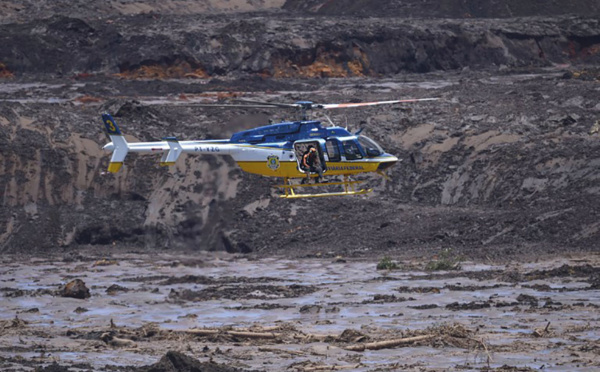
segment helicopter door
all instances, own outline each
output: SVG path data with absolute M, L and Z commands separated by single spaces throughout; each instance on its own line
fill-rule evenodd
M 339 144 L 339 140 L 335 138 L 331 138 L 333 139 L 328 139 L 326 143 L 326 150 L 328 157 L 328 161 L 331 162 L 337 162 L 341 161 L 341 156 Z
M 321 140 L 305 140 L 301 141 L 296 141 L 294 144 L 294 149 L 298 165 L 298 168 L 302 173 L 306 173 L 310 171 L 301 163 L 305 154 L 309 151 L 310 147 L 314 147 L 317 151 L 318 157 L 321 163 L 323 171 L 325 172 L 327 168 L 326 163 L 326 154 L 324 154 L 323 147 L 325 141 Z

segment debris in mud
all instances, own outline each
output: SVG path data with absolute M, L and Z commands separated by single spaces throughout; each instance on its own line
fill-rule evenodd
M 335 341 L 345 343 L 353 343 L 369 341 L 370 337 L 367 335 L 358 331 L 351 329 L 345 329 L 335 340 Z
M 35 307 L 33 308 L 28 309 L 26 310 L 16 312 L 18 313 L 39 313 L 39 308 Z
M 316 314 L 320 312 L 322 308 L 320 305 L 316 305 L 312 304 L 314 305 L 302 305 L 304 306 L 300 307 L 299 312 L 305 314 Z
M 372 300 L 365 300 L 362 302 L 363 304 L 374 303 L 392 303 L 410 301 L 414 300 L 414 298 L 398 297 L 392 294 L 393 295 L 383 294 L 377 294 L 375 295 L 374 295 Z
M 409 306 L 407 307 L 419 310 L 423 310 L 434 309 L 439 307 L 439 305 L 435 304 L 422 304 L 424 305 L 419 305 Z
M 247 286 L 241 285 L 236 286 L 210 287 L 199 291 L 195 291 L 187 289 L 180 291 L 172 290 L 169 294 L 169 299 L 173 300 L 194 301 L 205 301 L 225 298 L 228 299 L 267 299 L 290 298 L 297 297 L 311 293 L 319 289 L 314 286 L 292 285 L 287 286 L 265 285 L 251 285 Z
M 515 299 L 521 304 L 525 304 L 529 305 L 533 307 L 537 307 L 538 305 L 538 299 L 534 296 L 525 294 L 521 294 Z
M 197 371 L 208 372 L 241 372 L 240 369 L 217 364 L 212 362 L 201 362 L 198 360 L 180 352 L 176 351 L 168 351 L 158 362 L 152 365 L 136 369 L 135 372 L 193 372 Z
M 426 286 L 420 287 L 413 287 L 404 286 L 396 288 L 396 291 L 406 293 L 440 293 L 441 289 L 442 288 L 434 287 L 430 287 Z
M 86 299 L 90 297 L 90 290 L 86 286 L 84 282 L 80 279 L 75 279 L 65 285 L 60 291 L 60 295 L 63 297 L 68 297 L 80 299 Z
M 28 323 L 27 321 L 21 319 L 17 316 L 15 316 L 13 320 L 0 321 L 0 329 L 19 328 L 25 327 Z
M 129 289 L 125 287 L 121 286 L 117 284 L 113 284 L 106 289 L 106 293 L 110 295 L 114 295 L 120 292 L 125 292 L 129 291 Z
M 122 338 L 115 336 L 113 333 L 109 332 L 108 332 L 101 334 L 100 339 L 103 341 L 107 344 L 113 347 L 122 347 L 133 348 L 137 347 L 136 343 L 133 341 L 129 339 Z
M 491 306 L 489 302 L 477 302 L 473 301 L 475 302 L 461 303 L 456 302 L 446 305 L 446 309 L 454 311 L 469 310 L 482 309 L 486 308 L 490 308 Z
M 221 277 L 210 277 L 199 275 L 187 275 L 179 277 L 170 277 L 163 281 L 158 284 L 162 285 L 166 285 L 183 284 L 190 283 L 194 284 L 213 285 L 231 283 L 256 283 L 280 281 L 280 278 L 258 277 L 231 277 L 227 276 Z
M 282 333 L 275 333 L 274 331 L 282 330 L 280 327 L 258 328 L 240 330 L 232 329 L 229 327 L 224 327 L 220 329 L 192 329 L 184 331 L 185 334 L 201 337 L 207 337 L 213 340 L 220 340 L 222 341 L 227 340 L 234 341 L 242 339 L 263 340 L 279 340 L 283 337 Z
M 92 265 L 93 267 L 98 266 L 104 266 L 117 265 L 119 264 L 118 261 L 114 260 L 102 259 L 101 260 L 95 261 L 93 265 Z
M 536 328 L 533 332 L 533 336 L 538 337 L 547 337 L 551 335 L 551 333 L 550 326 L 551 322 L 548 322 L 546 326 L 543 328 Z
M 246 306 L 228 307 L 228 309 L 239 310 L 247 310 L 252 309 L 265 310 L 284 309 L 288 309 L 296 307 L 292 305 L 283 305 L 275 303 L 261 303 L 256 305 L 250 306 Z
M 482 346 L 482 342 L 473 338 L 475 332 L 466 328 L 460 324 L 448 324 L 435 327 L 431 327 L 425 330 L 414 332 L 410 335 L 404 335 L 404 337 L 383 340 L 348 346 L 344 347 L 347 350 L 355 351 L 376 350 L 387 348 L 394 348 L 399 346 L 412 344 L 423 345 L 429 345 L 433 347 L 449 345 L 456 347 L 466 348 Z

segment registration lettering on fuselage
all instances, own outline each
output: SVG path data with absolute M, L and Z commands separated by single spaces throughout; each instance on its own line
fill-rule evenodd
M 328 165 L 327 168 L 329 170 L 343 171 L 346 170 L 364 170 L 364 167 L 360 165 L 339 166 L 332 165 Z

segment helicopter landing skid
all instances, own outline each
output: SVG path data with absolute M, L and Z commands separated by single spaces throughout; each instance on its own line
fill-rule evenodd
M 284 194 L 279 196 L 283 198 L 293 199 L 304 198 L 327 197 L 332 196 L 359 195 L 367 194 L 373 190 L 371 189 L 364 189 L 356 190 L 356 185 L 365 181 L 355 181 L 351 180 L 346 176 L 344 176 L 344 181 L 338 182 L 329 182 L 310 184 L 291 184 L 291 183 L 289 178 L 284 178 L 284 185 L 275 185 L 274 187 L 282 188 L 284 190 Z M 318 187 L 331 186 L 333 185 L 342 185 L 345 190 L 338 192 L 333 192 L 309 194 L 299 194 L 294 191 L 295 189 L 305 187 Z

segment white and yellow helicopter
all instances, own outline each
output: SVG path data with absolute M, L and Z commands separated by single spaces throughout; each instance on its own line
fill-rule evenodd
M 113 153 L 107 170 L 113 174 L 119 171 L 128 152 L 162 154 L 160 166 L 172 166 L 182 153 L 197 154 L 230 155 L 243 171 L 270 177 L 283 178 L 283 184 L 274 186 L 284 190 L 282 198 L 300 198 L 366 194 L 373 189 L 356 189 L 356 185 L 362 181 L 349 179 L 354 175 L 373 172 L 381 174 L 399 160 L 396 156 L 387 153 L 373 140 L 360 134 L 361 130 L 354 135 L 344 128 L 335 126 L 325 127 L 318 121 L 308 120 L 307 111 L 314 109 L 334 109 L 438 100 L 435 98 L 424 98 L 387 101 L 335 104 L 317 104 L 307 101 L 302 101 L 292 104 L 245 101 L 240 105 L 200 105 L 202 106 L 227 107 L 272 108 L 276 107 L 293 108 L 299 110 L 302 118 L 297 121 L 276 123 L 235 133 L 230 139 L 214 140 L 198 140 L 180 141 L 172 137 L 166 137 L 161 141 L 128 143 L 111 115 L 107 113 L 101 115 L 111 141 L 102 148 Z M 302 179 L 318 177 L 317 173 L 307 169 L 303 161 L 303 156 L 311 146 L 316 149 L 323 176 L 341 176 L 343 181 L 307 183 L 293 183 L 292 179 Z M 339 185 L 343 191 L 316 193 L 297 193 L 298 188 L 309 187 L 321 187 Z

